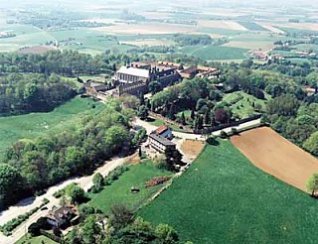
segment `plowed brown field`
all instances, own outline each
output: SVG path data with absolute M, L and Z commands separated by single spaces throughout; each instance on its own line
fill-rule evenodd
M 232 143 L 257 167 L 283 181 L 299 189 L 306 191 L 306 182 L 311 175 L 315 172 L 318 172 L 318 160 L 314 157 L 287 140 L 271 129 L 267 127 L 263 127 L 241 133 L 240 135 L 231 138 Z

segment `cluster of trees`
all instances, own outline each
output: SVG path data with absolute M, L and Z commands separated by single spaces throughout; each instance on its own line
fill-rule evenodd
M 129 132 L 128 122 L 129 118 L 120 107 L 118 102 L 110 102 L 104 109 L 93 116 L 88 116 L 78 125 L 74 129 L 70 129 L 62 133 L 38 138 L 34 140 L 21 140 L 8 149 L 4 158 L 4 164 L 0 169 L 1 180 L 0 185 L 0 198 L 3 207 L 28 194 L 41 190 L 70 176 L 89 173 L 105 160 L 120 151 L 128 152 L 133 145 L 131 143 L 133 136 Z M 12 185 L 16 186 L 13 189 Z
M 294 95 L 290 94 L 284 94 L 277 97 L 268 102 L 266 116 L 265 121 L 269 122 L 274 129 L 280 133 L 285 137 L 300 146 L 301 146 L 314 155 L 318 157 L 318 132 L 318 103 L 308 103 L 303 101 L 299 99 Z
M 151 110 L 169 118 L 169 119 L 176 120 L 183 125 L 190 124 L 197 130 L 201 130 L 205 124 L 205 126 L 213 126 L 230 122 L 232 115 L 230 108 L 226 104 L 218 103 L 222 98 L 223 93 L 214 87 L 213 82 L 207 79 L 202 79 L 196 78 L 191 80 L 186 80 L 181 83 L 168 88 L 163 91 L 157 93 L 152 97 L 150 105 L 148 105 Z M 184 110 L 191 110 L 191 116 L 187 122 L 183 113 L 179 116 L 175 115 L 179 112 Z M 140 116 L 147 115 L 145 105 L 138 110 Z
M 188 34 L 175 34 L 174 36 L 173 34 L 173 39 L 179 46 L 183 46 L 200 45 L 208 45 L 212 44 L 213 40 L 209 35 L 197 34 L 198 35 L 192 34 L 194 35 Z
M 0 114 L 4 115 L 25 113 L 30 112 L 45 112 L 49 111 L 73 97 L 77 94 L 75 84 L 65 81 L 58 76 L 53 74 L 47 77 L 47 76 L 40 74 L 29 74 L 25 75 L 14 73 L 0 78 Z
M 180 243 L 178 234 L 172 227 L 166 224 L 160 224 L 156 226 L 144 220 L 140 217 L 136 217 L 129 209 L 122 205 L 114 205 L 109 218 L 108 231 L 105 231 L 103 224 L 102 225 L 104 217 L 102 215 L 92 214 L 88 215 L 80 226 L 73 229 L 67 236 L 65 242 L 68 243 L 80 243 L 87 244 L 94 243 L 98 244 L 119 243 L 134 243 L 138 244 L 149 243 L 158 243 L 175 244 Z M 90 212 L 95 212 L 91 210 Z
M 51 51 L 40 55 L 36 54 L 0 53 L 0 73 L 11 73 L 15 72 L 30 73 L 35 73 L 50 74 L 54 73 L 67 76 L 74 76 L 82 74 L 90 74 L 109 73 L 115 71 L 114 62 L 108 57 L 104 55 L 91 56 L 87 54 L 83 54 L 76 51 L 68 50 L 62 51 Z

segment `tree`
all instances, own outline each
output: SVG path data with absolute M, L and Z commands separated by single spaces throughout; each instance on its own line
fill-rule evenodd
M 307 140 L 306 140 L 304 144 L 304 148 L 311 153 L 316 156 L 318 156 L 318 132 L 313 133 Z
M 186 125 L 186 121 L 184 113 L 182 112 L 180 119 L 180 123 L 183 125 Z
M 175 166 L 178 165 L 180 165 L 182 162 L 182 157 L 183 157 L 181 153 L 176 149 L 167 149 L 165 152 L 166 161 L 167 165 L 167 169 L 170 170 L 175 170 Z
M 230 116 L 228 112 L 223 109 L 217 109 L 216 111 L 215 109 L 214 115 L 215 121 L 221 124 L 224 124 L 229 122 L 230 118 Z
M 110 221 L 111 226 L 115 228 L 115 229 L 119 229 L 124 227 L 130 224 L 134 221 L 134 216 L 133 212 L 124 205 L 121 205 L 120 204 L 112 206 L 111 210 Z
M 195 112 L 193 108 L 191 111 L 191 115 L 190 116 L 193 121 L 195 118 Z
M 93 177 L 93 181 L 94 187 L 97 192 L 101 190 L 103 188 L 104 182 L 103 176 L 99 173 L 96 173 Z
M 85 220 L 82 229 L 82 240 L 84 244 L 98 243 L 96 238 L 100 233 L 101 235 L 101 229 L 97 223 L 95 216 L 91 215 Z
M 69 200 L 73 203 L 81 203 L 86 200 L 85 192 L 82 188 L 75 184 L 70 184 L 66 189 L 66 195 L 71 199 Z
M 105 140 L 106 146 L 112 150 L 112 151 L 116 151 L 122 147 L 123 145 L 129 141 L 129 134 L 127 130 L 122 126 L 118 125 L 114 125 L 105 131 Z
M 142 155 L 142 151 L 140 146 L 138 149 L 138 155 L 141 159 Z
M 211 114 L 209 110 L 207 110 L 204 115 L 204 124 L 207 125 L 211 124 Z
M 307 184 L 307 191 L 310 192 L 312 197 L 316 197 L 317 196 L 318 186 L 318 173 L 315 173 L 308 179 Z
M 140 119 L 144 120 L 147 119 L 148 115 L 149 115 L 147 107 L 145 105 L 141 105 L 138 110 L 137 112 L 137 116 L 141 118 Z
M 198 114 L 196 118 L 194 123 L 194 127 L 196 130 L 200 130 L 203 129 L 203 120 L 202 116 Z
M 177 232 L 170 226 L 166 224 L 160 224 L 156 227 L 155 232 L 156 235 L 162 243 L 177 243 L 179 239 Z
M 23 179 L 18 170 L 9 165 L 5 164 L 0 164 L 0 209 L 2 209 L 8 205 L 18 200 L 21 195 L 23 187 Z

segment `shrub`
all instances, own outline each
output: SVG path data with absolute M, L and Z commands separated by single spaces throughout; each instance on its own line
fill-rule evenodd
M 221 131 L 220 134 L 220 138 L 224 139 L 228 138 L 228 136 L 226 132 L 225 131 Z
M 169 176 L 161 176 L 159 177 L 155 177 L 150 180 L 146 182 L 145 186 L 147 187 L 145 188 L 153 187 L 158 185 L 163 184 L 172 178 Z

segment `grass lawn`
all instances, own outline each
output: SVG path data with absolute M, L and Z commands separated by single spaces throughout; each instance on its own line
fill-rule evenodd
M 163 185 L 148 188 L 144 187 L 146 182 L 154 177 L 161 176 L 172 175 L 172 173 L 168 171 L 159 169 L 154 166 L 151 161 L 144 161 L 140 164 L 130 166 L 128 171 L 125 172 L 117 181 L 113 182 L 110 186 L 106 186 L 100 193 L 90 195 L 91 199 L 89 202 L 90 205 L 101 210 L 107 214 L 110 210 L 113 205 L 118 204 L 123 204 L 127 206 L 132 209 L 136 209 L 142 205 L 148 199 L 158 191 Z M 131 187 L 135 187 L 141 190 L 139 193 L 131 193 Z
M 93 99 L 76 97 L 72 100 L 62 105 L 51 112 L 45 113 L 34 113 L 23 115 L 4 117 L 0 117 L 0 157 L 10 145 L 20 139 L 30 139 L 50 133 L 55 133 L 63 131 L 67 127 L 76 125 L 86 113 L 93 113 L 101 108 L 102 104 L 91 100 Z M 91 107 L 95 105 L 95 110 Z
M 180 235 L 182 240 L 190 240 L 196 243 L 316 243 L 316 231 L 318 227 L 318 204 L 317 200 L 311 198 L 306 194 L 268 175 L 255 167 L 228 141 L 220 141 L 219 146 L 207 146 L 202 153 L 185 174 L 179 178 L 175 179 L 173 184 L 154 201 L 139 212 L 142 217 L 156 224 L 161 223 L 166 223 L 174 226 Z
M 261 105 L 262 109 L 265 109 L 266 105 L 266 100 L 264 100 L 258 99 L 251 95 L 245 93 L 241 91 L 231 93 L 227 94 L 226 93 L 221 102 L 221 103 L 224 102 L 228 103 L 233 113 L 241 118 L 245 118 L 248 117 L 253 114 L 257 113 L 252 105 L 253 105 L 254 102 L 255 106 L 257 104 Z
M 32 237 L 28 235 L 25 235 L 18 241 L 14 244 L 56 244 L 58 243 L 50 239 L 45 236 Z
M 220 46 L 214 46 L 210 45 L 212 46 L 190 46 L 182 48 L 179 50 L 183 53 L 209 61 L 210 60 L 217 60 L 236 59 L 242 59 L 246 58 L 246 54 L 248 50 L 248 49 Z

